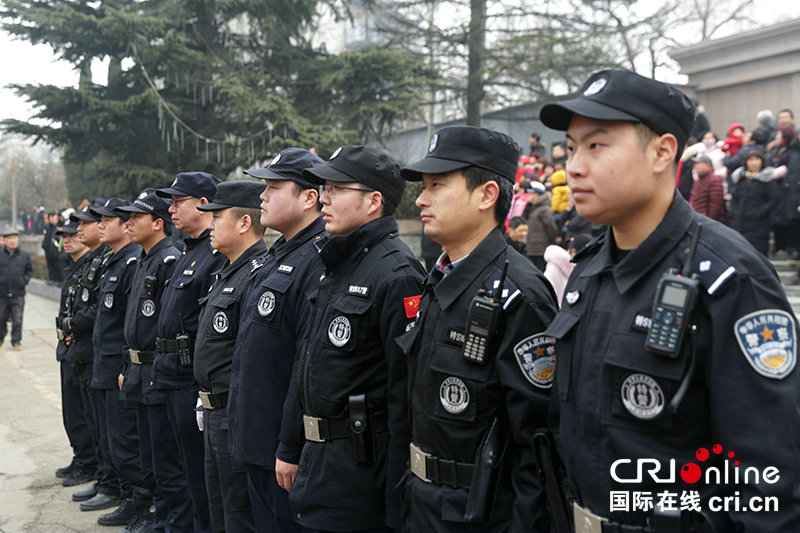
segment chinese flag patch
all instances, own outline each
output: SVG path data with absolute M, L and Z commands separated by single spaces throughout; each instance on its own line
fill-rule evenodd
M 413 318 L 416 316 L 418 308 L 420 303 L 421 295 L 416 296 L 404 298 L 403 302 L 407 318 Z

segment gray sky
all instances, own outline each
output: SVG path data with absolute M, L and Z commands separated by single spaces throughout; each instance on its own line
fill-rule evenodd
M 0 32 L 0 119 L 11 118 L 27 120 L 31 117 L 32 111 L 29 104 L 4 87 L 12 83 L 22 84 L 29 83 L 52 84 L 61 86 L 76 85 L 78 76 L 69 63 L 58 60 L 47 45 L 32 46 L 29 42 L 12 40 L 6 32 Z M 759 27 L 795 18 L 800 18 L 800 0 L 755 0 L 755 5 L 752 11 L 755 15 L 754 20 Z M 104 83 L 105 68 L 98 62 L 95 69 L 95 82 Z M 694 42 L 692 38 L 687 38 L 686 43 Z M 668 77 L 673 78 L 674 74 Z

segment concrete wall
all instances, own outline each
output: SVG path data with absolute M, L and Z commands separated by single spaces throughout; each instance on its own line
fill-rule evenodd
M 703 106 L 714 130 L 719 136 L 724 136 L 730 123 L 741 122 L 749 130 L 757 126 L 755 114 L 762 109 L 770 109 L 777 115 L 778 110 L 785 107 L 792 108 L 797 118 L 800 111 L 800 18 L 756 30 L 716 40 L 706 41 L 690 47 L 675 50 L 670 54 L 680 65 L 682 74 L 688 75 L 688 86 Z

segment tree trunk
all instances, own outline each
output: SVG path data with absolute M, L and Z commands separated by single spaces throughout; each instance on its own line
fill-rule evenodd
M 471 14 L 468 38 L 469 57 L 468 62 L 467 107 L 467 115 L 466 119 L 467 125 L 480 126 L 481 104 L 484 95 L 483 88 L 483 63 L 485 47 L 486 11 L 486 0 L 471 0 Z

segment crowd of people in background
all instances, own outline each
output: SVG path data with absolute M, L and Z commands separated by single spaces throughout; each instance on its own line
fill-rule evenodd
M 681 157 L 676 178 L 676 188 L 696 211 L 736 229 L 762 254 L 769 257 L 782 252 L 793 258 L 800 257 L 800 142 L 792 111 L 786 107 L 775 114 L 769 110 L 759 111 L 756 116 L 757 127 L 750 131 L 741 123 L 730 124 L 723 139 L 713 129 L 699 105 L 695 129 Z M 554 285 L 560 299 L 564 284 L 557 280 L 568 278 L 570 254 L 604 231 L 604 227 L 589 222 L 576 212 L 567 182 L 565 168 L 567 156 L 564 143 L 553 143 L 549 152 L 537 132 L 530 134 L 528 155 L 519 156 L 514 198 L 506 222 L 507 240 L 538 267 Z M 800 284 L 800 271 L 792 279 L 792 284 Z

